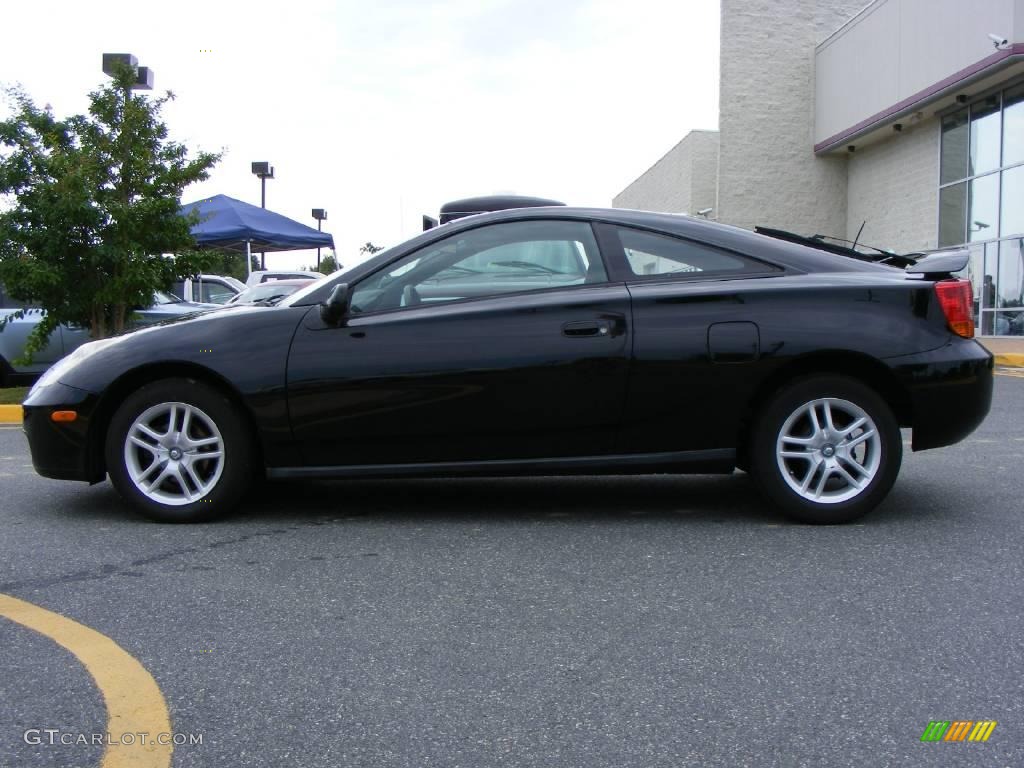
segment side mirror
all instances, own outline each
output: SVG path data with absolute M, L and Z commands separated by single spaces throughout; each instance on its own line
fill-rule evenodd
M 329 325 L 336 325 L 344 318 L 348 311 L 350 296 L 350 289 L 348 283 L 340 283 L 335 286 L 325 302 L 320 304 L 320 311 L 321 319 Z

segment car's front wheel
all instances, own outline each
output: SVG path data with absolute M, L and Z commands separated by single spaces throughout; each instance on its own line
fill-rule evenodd
M 252 473 L 252 446 L 243 419 L 229 399 L 212 387 L 194 379 L 174 378 L 149 383 L 130 395 L 115 413 L 107 433 L 105 457 L 108 471 L 115 488 L 147 517 L 162 522 L 198 522 L 228 513 L 243 496 Z
M 751 463 L 754 475 L 767 496 L 791 516 L 803 522 L 825 524 L 849 522 L 865 514 L 880 503 L 896 480 L 902 457 L 902 443 L 898 424 L 889 407 L 877 393 L 859 381 L 844 376 L 822 375 L 799 380 L 782 389 L 766 405 L 754 430 L 751 446 Z

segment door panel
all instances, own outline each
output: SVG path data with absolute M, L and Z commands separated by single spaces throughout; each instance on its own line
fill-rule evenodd
M 308 466 L 537 458 L 610 454 L 623 407 L 631 341 L 629 293 L 624 285 L 603 284 L 434 305 L 422 304 L 393 312 L 352 316 L 339 328 L 325 326 L 314 307 L 296 332 L 288 362 L 289 405 L 294 434 Z M 593 332 L 566 333 L 575 324 L 591 326 Z
M 763 279 L 721 281 L 630 284 L 633 303 L 635 344 L 620 448 L 622 452 L 648 452 L 734 448 L 738 424 L 752 391 L 772 362 L 759 358 L 756 350 L 757 318 L 761 310 L 758 290 Z

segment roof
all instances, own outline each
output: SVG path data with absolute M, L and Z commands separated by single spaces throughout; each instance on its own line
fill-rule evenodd
M 200 246 L 214 247 L 245 252 L 248 241 L 251 250 L 271 252 L 323 247 L 334 248 L 333 236 L 270 210 L 264 209 L 224 195 L 216 195 L 209 198 L 182 205 L 180 211 L 181 215 L 187 215 L 194 211 L 198 213 L 200 221 L 192 227 L 192 234 Z

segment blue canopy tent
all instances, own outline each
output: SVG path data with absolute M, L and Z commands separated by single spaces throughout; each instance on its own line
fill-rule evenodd
M 246 253 L 247 271 L 250 267 L 252 250 L 271 252 L 325 247 L 334 248 L 333 236 L 328 233 L 322 232 L 277 213 L 238 200 L 221 194 L 198 201 L 182 205 L 180 214 L 188 216 L 193 210 L 198 212 L 199 222 L 192 227 L 192 233 L 200 247 L 213 247 Z

